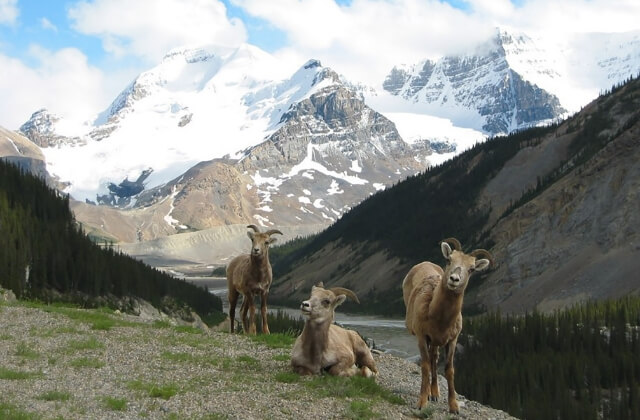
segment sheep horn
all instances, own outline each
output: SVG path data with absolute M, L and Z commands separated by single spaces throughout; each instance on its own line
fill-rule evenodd
M 259 228 L 255 225 L 251 224 L 252 225 L 248 225 L 247 228 L 249 228 L 253 229 L 256 233 L 260 233 L 260 232 Z
M 470 253 L 470 255 L 477 258 L 478 257 L 483 257 L 489 260 L 490 262 L 490 266 L 494 266 L 494 261 L 493 257 L 490 252 L 484 249 L 476 249 Z
M 459 241 L 455 238 L 451 237 L 443 240 L 440 242 L 446 242 L 454 246 L 454 249 L 458 251 L 462 251 L 462 247 Z
M 276 229 L 271 229 L 273 230 L 269 230 L 265 232 L 268 235 L 277 234 L 275 233 L 282 235 L 284 234 L 280 231 Z
M 334 287 L 329 289 L 331 291 L 337 296 L 340 295 L 344 295 L 349 297 L 357 303 L 360 303 L 358 298 L 356 294 L 352 291 L 348 289 L 340 287 Z

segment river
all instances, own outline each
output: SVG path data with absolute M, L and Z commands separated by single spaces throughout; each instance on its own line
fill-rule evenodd
M 371 315 L 364 315 L 343 313 L 338 310 L 335 315 L 336 322 L 350 329 L 357 330 L 361 335 L 374 342 L 376 348 L 388 353 L 407 359 L 414 359 L 419 355 L 416 338 L 410 335 L 405 327 L 404 319 L 394 319 Z M 209 277 L 184 277 L 184 279 L 195 284 L 208 287 L 209 291 L 222 299 L 224 312 L 228 314 L 228 307 L 226 279 Z M 283 311 L 294 318 L 301 317 L 300 308 L 293 308 L 269 306 L 269 312 Z

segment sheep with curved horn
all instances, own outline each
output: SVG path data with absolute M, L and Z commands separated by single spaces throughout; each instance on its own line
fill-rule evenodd
M 344 302 L 347 296 L 359 303 L 357 296 L 353 291 L 339 287 L 325 289 L 321 282 L 317 286 L 313 286 L 310 298 L 302 302 L 301 309 L 303 315 L 307 318 L 301 335 L 297 338 L 292 350 L 291 364 L 295 372 L 304 375 L 320 374 L 324 369 L 333 375 L 344 376 L 352 376 L 358 374 L 367 377 L 375 376 L 378 372 L 370 351 L 367 345 L 357 332 L 345 329 L 333 324 L 335 308 Z
M 417 337 L 421 358 L 422 380 L 418 408 L 422 408 L 427 405 L 429 399 L 437 400 L 439 396 L 437 381 L 437 362 L 440 347 L 444 346 L 446 356 L 445 375 L 448 385 L 448 401 L 450 413 L 459 413 L 454 384 L 454 372 L 453 359 L 457 341 L 462 327 L 462 317 L 461 312 L 464 292 L 473 273 L 485 270 L 494 262 L 490 253 L 483 249 L 478 249 L 468 254 L 463 253 L 460 242 L 453 237 L 441 241 L 441 252 L 448 262 L 444 269 L 430 262 L 423 262 L 414 266 L 403 279 L 403 297 L 406 308 L 406 328 Z
M 226 270 L 228 290 L 230 326 L 230 332 L 234 333 L 236 305 L 239 295 L 243 294 L 243 301 L 241 309 L 241 316 L 244 333 L 256 335 L 254 296 L 260 295 L 261 299 L 262 331 L 265 335 L 270 333 L 267 320 L 267 299 L 272 279 L 272 270 L 268 254 L 269 246 L 277 241 L 270 235 L 277 234 L 283 235 L 280 230 L 272 229 L 262 233 L 256 225 L 248 225 L 247 228 L 253 230 L 246 232 L 252 242 L 251 252 L 236 257 L 229 263 Z

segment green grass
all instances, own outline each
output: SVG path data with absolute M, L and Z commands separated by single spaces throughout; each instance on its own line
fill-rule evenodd
M 37 397 L 37 398 L 42 400 L 49 401 L 66 401 L 70 399 L 72 395 L 68 392 L 58 391 L 49 391 L 42 394 Z
M 102 330 L 107 331 L 109 330 L 116 325 L 116 321 L 112 319 L 99 319 L 92 322 L 91 330 Z
M 202 330 L 192 326 L 177 326 L 173 328 L 179 332 L 183 333 L 196 334 L 203 334 Z
M 30 372 L 16 371 L 0 367 L 0 379 L 11 380 L 22 380 L 38 378 L 42 376 L 42 373 L 38 372 L 39 373 Z
M 347 418 L 352 419 L 370 419 L 377 415 L 372 411 L 370 407 L 370 403 L 365 401 L 359 400 L 355 400 L 350 403 L 347 413 Z
M 114 411 L 126 411 L 127 407 L 127 400 L 123 398 L 116 398 L 107 396 L 102 398 L 102 402 L 107 409 Z
M 24 411 L 18 408 L 11 404 L 5 403 L 0 403 L 0 419 L 7 420 L 35 420 L 41 418 L 38 415 Z
M 256 369 L 260 367 L 260 362 L 256 359 L 250 356 L 245 355 L 241 355 L 241 356 L 236 357 L 236 361 L 243 366 L 244 366 L 251 369 Z
M 22 357 L 26 359 L 37 359 L 40 355 L 39 353 L 31 349 L 31 346 L 24 342 L 20 342 L 17 346 L 15 355 L 18 356 Z
M 0 334 L 0 340 L 11 340 L 13 337 L 9 334 L 3 333 L 5 334 Z
M 70 366 L 76 368 L 93 368 L 98 369 L 105 366 L 105 363 L 99 360 L 100 359 L 92 358 L 82 357 L 72 360 L 69 364 Z
M 265 335 L 263 334 L 254 336 L 250 336 L 251 340 L 255 342 L 265 344 L 267 347 L 277 349 L 286 348 L 290 348 L 294 343 L 296 338 L 293 334 L 285 333 L 272 333 L 274 334 Z
M 83 340 L 70 340 L 67 344 L 66 348 L 63 350 L 67 353 L 73 353 L 86 350 L 95 350 L 104 348 L 104 345 L 100 342 L 94 337 L 90 337 L 89 339 Z
M 287 383 L 292 383 L 299 382 L 300 380 L 300 375 L 294 372 L 290 372 L 284 371 L 286 372 L 280 372 L 276 373 L 275 378 L 276 382 Z
M 95 330 L 109 330 L 115 326 L 134 326 L 139 324 L 120 320 L 113 317 L 114 311 L 108 308 L 99 308 L 91 310 L 79 309 L 77 305 L 65 303 L 56 303 L 46 304 L 30 301 L 24 303 L 25 306 L 40 309 L 46 312 L 61 314 L 75 321 L 91 324 L 91 328 Z
M 381 398 L 391 403 L 400 405 L 405 404 L 404 400 L 390 391 L 382 387 L 371 378 L 365 378 L 361 376 L 345 377 L 340 377 L 327 375 L 313 377 L 310 381 L 305 382 L 305 385 L 313 390 L 315 394 L 324 397 L 347 398 Z
M 168 321 L 164 320 L 155 320 L 152 325 L 153 327 L 162 329 L 171 327 L 171 325 Z
M 177 386 L 173 383 L 161 385 L 152 384 L 137 380 L 135 381 L 130 381 L 127 385 L 129 389 L 145 392 L 149 397 L 156 398 L 161 398 L 167 400 L 176 395 L 179 390 Z

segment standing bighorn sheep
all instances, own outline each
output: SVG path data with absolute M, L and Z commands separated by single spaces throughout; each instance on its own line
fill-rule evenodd
M 354 331 L 347 330 L 333 324 L 335 308 L 346 300 L 347 295 L 359 304 L 357 296 L 351 290 L 339 287 L 324 289 L 322 284 L 312 287 L 311 297 L 301 303 L 301 311 L 307 318 L 302 333 L 296 340 L 292 350 L 291 364 L 295 372 L 302 375 L 318 374 L 326 369 L 331 375 L 346 376 L 352 376 L 358 374 L 367 377 L 374 376 L 378 371 L 370 351 L 363 339 Z
M 229 264 L 226 271 L 228 288 L 230 331 L 234 333 L 235 311 L 239 294 L 243 294 L 243 301 L 241 309 L 241 316 L 244 332 L 250 334 L 256 334 L 254 296 L 260 294 L 261 300 L 262 332 L 266 334 L 270 334 L 267 321 L 267 299 L 272 279 L 272 270 L 269 260 L 269 245 L 274 243 L 278 239 L 270 237 L 273 233 L 282 234 L 279 230 L 268 230 L 262 234 L 256 225 L 248 225 L 247 228 L 253 229 L 247 233 L 252 242 L 251 254 L 245 254 L 235 257 Z M 247 311 L 251 312 L 248 319 Z
M 437 400 L 439 393 L 437 382 L 437 362 L 439 354 L 439 347 L 444 346 L 446 357 L 445 374 L 448 385 L 448 401 L 450 413 L 459 413 L 454 384 L 454 372 L 453 359 L 458 337 L 462 328 L 462 317 L 461 313 L 464 291 L 472 274 L 487 269 L 492 262 L 492 256 L 488 251 L 481 249 L 474 250 L 469 255 L 462 252 L 460 242 L 453 237 L 441 241 L 441 250 L 448 263 L 444 269 L 430 262 L 423 262 L 414 266 L 403 279 L 403 296 L 406 309 L 406 328 L 417 337 L 421 358 L 422 380 L 418 408 L 422 408 L 427 405 L 428 399 Z M 429 376 L 431 376 L 431 383 L 429 388 Z M 450 244 L 455 247 L 452 251 Z

